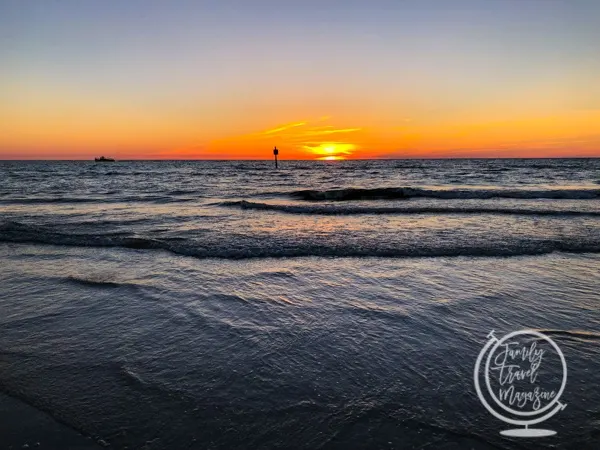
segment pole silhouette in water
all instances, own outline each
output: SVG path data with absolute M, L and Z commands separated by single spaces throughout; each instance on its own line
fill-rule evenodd
M 278 155 L 279 151 L 276 146 L 273 151 L 274 156 L 275 160 L 275 167 L 277 170 L 278 166 Z

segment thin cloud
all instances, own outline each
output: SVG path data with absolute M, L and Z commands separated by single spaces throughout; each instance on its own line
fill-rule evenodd
M 267 135 L 276 133 L 287 130 L 293 128 L 303 126 L 307 124 L 306 122 L 298 122 L 294 123 L 286 124 L 270 130 L 264 131 L 261 134 Z
M 350 133 L 360 131 L 363 129 L 361 128 L 349 128 L 345 129 L 323 129 L 325 130 L 312 129 L 304 132 L 303 135 L 306 136 L 314 136 L 327 135 L 341 133 Z

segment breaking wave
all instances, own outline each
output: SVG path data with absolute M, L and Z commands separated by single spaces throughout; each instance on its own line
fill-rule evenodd
M 518 239 L 497 243 L 492 239 L 485 242 L 462 243 L 410 242 L 405 243 L 383 242 L 376 240 L 348 241 L 344 243 L 331 243 L 315 240 L 308 240 L 297 242 L 278 242 L 268 246 L 263 243 L 250 243 L 231 236 L 214 241 L 202 241 L 184 238 L 156 239 L 141 236 L 125 236 L 118 234 L 68 234 L 55 231 L 49 227 L 34 226 L 15 222 L 8 222 L 0 225 L 0 242 L 29 243 L 83 247 L 110 247 L 143 250 L 163 250 L 179 255 L 199 258 L 234 259 L 262 258 L 303 257 L 317 256 L 324 257 L 386 257 L 390 258 L 474 256 L 503 257 L 529 255 L 539 255 L 557 252 L 580 253 L 600 253 L 600 236 L 581 239 L 569 238 L 533 241 L 524 239 Z
M 410 187 L 390 187 L 388 188 L 354 188 L 323 190 L 299 190 L 288 193 L 291 197 L 307 201 L 330 201 L 407 199 L 417 197 L 444 199 L 488 199 L 497 198 L 530 199 L 600 199 L 600 189 L 526 189 L 429 189 Z
M 66 280 L 72 283 L 90 287 L 118 287 L 122 285 L 119 282 L 99 277 L 94 278 L 92 277 L 84 277 L 73 275 L 66 277 Z
M 108 194 L 102 197 L 46 197 L 14 198 L 6 197 L 0 199 L 0 203 L 5 204 L 61 204 L 84 203 L 90 204 L 99 203 L 138 203 L 143 202 L 161 203 L 182 202 L 188 202 L 196 200 L 200 196 L 193 192 L 195 197 L 188 198 L 176 196 L 188 194 L 188 191 L 172 191 L 167 195 L 124 196 Z
M 375 215 L 390 214 L 483 214 L 506 215 L 553 216 L 595 216 L 600 217 L 600 211 L 561 210 L 541 209 L 505 208 L 481 207 L 434 207 L 420 206 L 416 207 L 406 206 L 385 206 L 381 207 L 375 206 L 348 206 L 326 205 L 288 205 L 257 202 L 243 200 L 241 201 L 231 201 L 219 203 L 220 206 L 251 210 L 275 211 L 293 214 L 324 215 L 350 215 L 371 214 Z

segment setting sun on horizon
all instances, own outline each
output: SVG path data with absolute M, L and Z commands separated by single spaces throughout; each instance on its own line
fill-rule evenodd
M 483 157 L 600 157 L 600 64 L 597 55 L 599 5 L 595 2 L 488 1 L 352 2 L 343 7 L 313 1 L 284 5 L 264 0 L 256 2 L 228 1 L 210 6 L 183 2 L 164 3 L 152 0 L 123 2 L 7 2 L 0 5 L 0 26 L 5 37 L 0 45 L 4 69 L 0 75 L 0 159 L 89 159 L 102 153 L 121 159 L 270 159 L 273 145 L 281 149 L 280 159 L 328 159 Z

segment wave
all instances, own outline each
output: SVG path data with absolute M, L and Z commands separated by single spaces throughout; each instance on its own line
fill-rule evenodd
M 169 192 L 168 193 L 169 196 L 192 195 L 198 195 L 199 193 L 197 189 L 177 189 Z
M 72 275 L 67 277 L 67 281 L 85 286 L 94 287 L 117 287 L 122 286 L 120 282 L 99 278 L 81 277 Z
M 96 198 L 56 197 L 33 197 L 31 198 L 9 198 L 1 199 L 1 202 L 7 204 L 33 204 L 56 203 L 96 203 L 107 200 Z
M 556 336 L 578 340 L 588 341 L 593 340 L 600 340 L 600 333 L 591 331 L 577 330 L 546 329 L 540 329 L 536 330 L 542 333 L 554 337 Z
M 125 366 L 121 366 L 117 368 L 117 372 L 122 378 L 125 383 L 132 384 L 142 386 L 147 386 L 148 383 L 143 377 L 133 370 Z
M 0 242 L 26 242 L 72 246 L 95 247 L 120 247 L 136 249 L 148 249 L 161 248 L 160 242 L 153 239 L 145 238 L 141 238 L 134 236 L 124 236 L 123 233 L 103 234 L 69 234 L 56 231 L 49 227 L 24 224 L 19 222 L 9 221 L 0 225 Z
M 225 236 L 216 241 L 208 242 L 182 238 L 162 239 L 134 236 L 124 236 L 116 234 L 68 234 L 55 231 L 50 228 L 13 222 L 0 224 L 0 242 L 43 244 L 82 247 L 107 247 L 143 250 L 163 250 L 179 255 L 200 258 L 231 259 L 301 257 L 380 257 L 395 258 L 479 256 L 486 257 L 503 257 L 546 254 L 555 252 L 578 253 L 600 253 L 600 237 L 596 239 L 550 239 L 535 241 L 524 239 L 498 243 L 493 240 L 483 243 L 470 243 L 442 244 L 433 242 L 411 243 L 385 243 L 376 241 L 346 242 L 342 244 L 338 242 L 311 241 L 279 242 L 275 245 L 265 245 L 265 241 L 250 243 L 239 240 L 232 236 L 228 240 Z
M 517 189 L 429 189 L 410 187 L 389 187 L 387 188 L 352 188 L 325 190 L 300 190 L 287 193 L 292 197 L 307 201 L 332 201 L 409 199 L 415 197 L 446 199 L 484 199 L 501 198 L 524 199 L 600 199 L 600 189 Z
M 372 215 L 391 214 L 478 214 L 511 215 L 550 216 L 593 216 L 600 217 L 600 211 L 560 210 L 538 209 L 502 208 L 462 207 L 407 207 L 348 206 L 326 205 L 292 205 L 272 204 L 242 200 L 217 203 L 221 206 L 243 209 L 254 210 L 276 211 L 293 214 L 322 215 L 353 215 L 368 214 Z
M 127 203 L 148 202 L 159 203 L 186 202 L 195 201 L 197 198 L 174 198 L 171 196 L 184 195 L 184 191 L 179 191 L 166 195 L 127 196 L 112 196 L 108 194 L 104 197 L 90 197 L 86 198 L 80 197 L 42 197 L 20 198 L 4 198 L 0 199 L 0 203 L 5 204 L 60 204 L 83 203 Z

